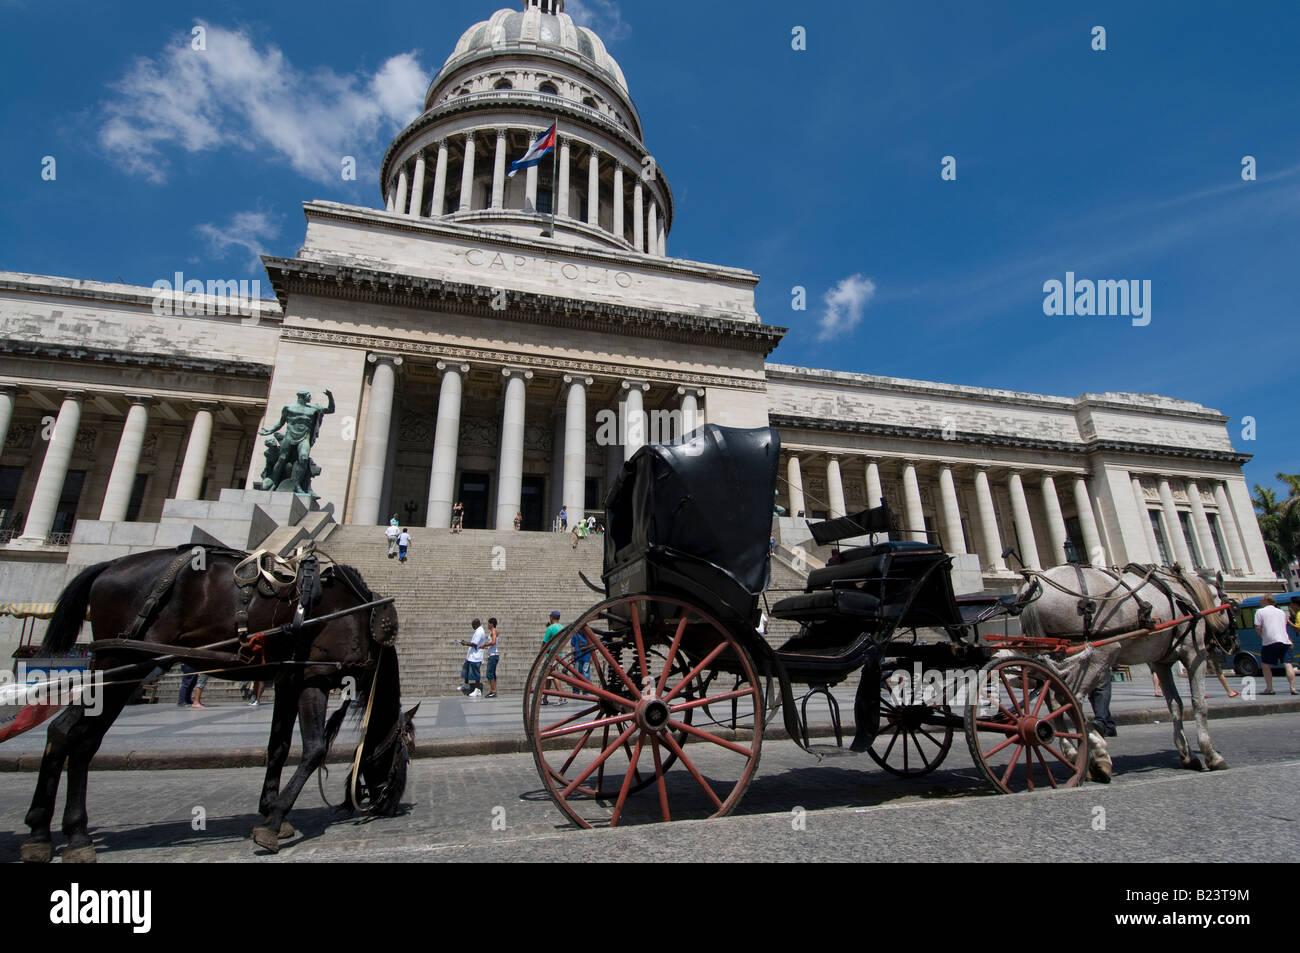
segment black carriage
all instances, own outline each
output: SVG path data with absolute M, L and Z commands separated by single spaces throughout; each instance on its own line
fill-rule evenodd
M 854 705 L 853 751 L 869 753 L 883 768 L 904 776 L 926 774 L 944 760 L 956 730 L 964 728 L 976 765 L 1002 791 L 1076 784 L 1087 765 L 1086 728 L 1079 703 L 1051 668 L 1032 658 L 994 651 L 979 638 L 979 624 L 1019 611 L 1014 597 L 954 598 L 950 574 L 952 559 L 935 540 L 904 538 L 887 505 L 809 526 L 818 545 L 861 542 L 838 552 L 836 563 L 809 571 L 806 587 L 769 604 L 769 548 L 780 444 L 775 428 L 745 430 L 706 425 L 676 442 L 644 446 L 627 462 L 607 496 L 603 598 L 544 647 L 529 676 L 524 701 L 525 724 L 543 783 L 559 807 L 579 826 L 615 825 L 625 820 L 721 816 L 733 809 L 756 772 L 764 731 L 780 709 L 788 737 L 809 748 L 806 711 L 810 696 L 821 695 L 831 707 L 834 735 L 840 741 L 839 711 L 828 689 L 862 670 Z M 776 648 L 758 631 L 768 616 L 798 623 L 798 633 Z M 930 683 L 911 684 L 924 671 Z

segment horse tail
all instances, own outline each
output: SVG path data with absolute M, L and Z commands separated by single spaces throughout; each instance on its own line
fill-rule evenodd
M 87 567 L 67 585 L 58 598 L 55 609 L 43 638 L 41 649 L 43 655 L 63 654 L 72 648 L 84 623 L 92 587 L 97 578 L 112 565 L 112 560 Z

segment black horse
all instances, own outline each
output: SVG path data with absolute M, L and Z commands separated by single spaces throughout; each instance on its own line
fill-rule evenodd
M 255 843 L 275 853 L 279 840 L 295 834 L 285 818 L 310 775 L 321 766 L 348 710 L 366 713 L 359 779 L 349 776 L 347 802 L 385 816 L 395 815 L 404 791 L 415 709 L 402 714 L 395 640 L 398 621 L 390 603 L 259 639 L 262 653 L 254 659 L 196 659 L 195 667 L 221 678 L 274 680 L 275 696 L 266 776 L 259 804 L 264 821 L 252 830 Z M 269 587 L 241 600 L 233 571 L 246 554 L 214 549 L 181 564 L 190 546 L 127 556 L 85 568 L 61 593 L 41 647 L 44 654 L 67 652 L 88 616 L 95 641 L 127 637 L 160 645 L 155 656 L 167 656 L 166 647 L 197 648 L 234 640 L 241 607 L 247 601 L 247 630 L 256 633 L 294 622 L 301 581 L 277 593 Z M 92 862 L 96 853 L 87 829 L 86 797 L 88 769 L 104 735 L 135 690 L 154 668 L 149 650 L 114 645 L 95 653 L 95 670 L 116 670 L 103 686 L 101 712 L 92 716 L 84 706 L 70 706 L 51 722 L 33 801 L 24 821 L 32 831 L 20 850 L 24 862 L 47 862 L 53 857 L 50 828 L 60 776 L 67 762 L 68 790 L 62 828 L 68 842 L 61 855 L 64 862 Z M 333 564 L 319 573 L 310 616 L 319 617 L 377 601 L 354 568 Z M 303 759 L 282 791 L 279 778 L 290 750 L 295 712 L 303 733 Z M 344 705 L 326 720 L 329 691 L 344 687 Z M 175 576 L 170 587 L 157 582 L 169 572 Z

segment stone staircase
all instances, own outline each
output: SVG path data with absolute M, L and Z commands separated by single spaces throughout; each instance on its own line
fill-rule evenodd
M 354 566 L 376 594 L 395 597 L 401 626 L 398 642 L 403 692 L 408 697 L 452 694 L 457 690 L 466 649 L 453 641 L 472 636 L 471 619 L 497 617 L 501 641 L 501 659 L 498 675 L 498 692 L 519 694 L 539 649 L 550 611 L 559 610 L 566 625 L 602 598 L 577 577 L 580 570 L 599 586 L 603 557 L 603 536 L 581 540 L 575 551 L 569 534 L 508 531 L 468 530 L 454 535 L 443 529 L 411 527 L 412 542 L 406 564 L 386 557 L 387 544 L 382 527 L 336 526 L 319 548 L 339 562 Z

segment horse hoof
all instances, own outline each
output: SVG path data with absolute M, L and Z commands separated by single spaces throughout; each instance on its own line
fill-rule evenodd
M 1214 771 L 1227 769 L 1228 765 L 1225 759 L 1221 758 L 1220 759 L 1209 764 L 1209 770 Z
M 1094 764 L 1089 767 L 1089 779 L 1094 782 L 1105 784 L 1109 784 L 1112 778 L 1110 770 Z
M 297 831 L 286 819 L 281 825 L 278 834 L 278 839 L 283 840 L 289 839 L 297 835 Z
M 253 828 L 252 837 L 256 844 L 261 847 L 272 853 L 276 853 L 279 849 L 279 845 L 276 833 L 266 826 L 257 826 Z
M 25 863 L 49 863 L 52 859 L 52 844 L 49 840 L 40 842 L 31 842 L 23 843 L 20 848 L 21 861 Z
M 1182 767 L 1188 770 L 1202 771 L 1206 770 L 1199 758 L 1192 758 L 1182 762 Z
M 70 846 L 64 848 L 60 855 L 63 864 L 84 864 L 96 862 L 95 848 L 92 844 L 74 847 Z

